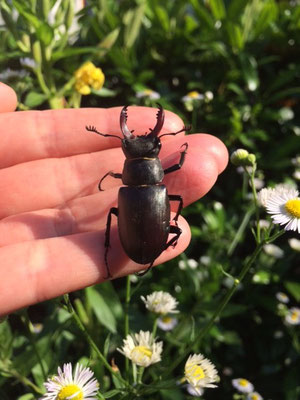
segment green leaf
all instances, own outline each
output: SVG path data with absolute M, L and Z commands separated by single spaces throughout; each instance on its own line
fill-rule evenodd
M 124 38 L 124 43 L 125 47 L 129 48 L 132 47 L 139 34 L 140 29 L 145 10 L 145 3 L 142 3 L 142 4 L 134 9 L 131 9 L 126 12 L 124 16 L 123 21 L 125 25 Z
M 298 283 L 290 281 L 286 281 L 285 283 L 284 281 L 284 285 L 288 292 L 299 302 L 300 300 L 300 283 Z
M 37 92 L 31 92 L 29 93 L 28 93 L 25 99 L 24 103 L 27 107 L 32 108 L 36 107 L 46 101 L 48 97 L 45 94 Z
M 14 7 L 15 7 L 20 14 L 21 15 L 24 17 L 27 22 L 29 26 L 33 26 L 36 29 L 40 26 L 41 22 L 38 17 L 34 14 L 33 14 L 31 10 L 25 2 L 20 0 L 13 0 L 12 2 Z
M 107 399 L 115 396 L 121 393 L 123 391 L 121 390 L 114 389 L 109 391 L 105 393 L 100 394 L 104 397 L 102 398 L 107 398 Z
M 109 50 L 114 44 L 118 37 L 120 30 L 120 28 L 117 28 L 112 31 L 99 43 L 99 47 L 102 49 L 104 49 Z
M 90 287 L 86 289 L 87 294 L 87 298 L 99 322 L 109 330 L 113 333 L 116 333 L 116 320 L 109 306 L 106 302 L 102 295 L 93 287 Z
M 25 394 L 17 398 L 17 400 L 31 400 L 35 399 L 35 397 L 32 393 L 29 393 Z
M 104 87 L 99 90 L 96 90 L 92 89 L 92 93 L 100 97 L 115 97 L 117 94 L 117 92 Z
M 225 26 L 226 26 L 226 29 L 228 36 L 229 41 L 234 51 L 241 50 L 244 46 L 244 42 L 241 29 L 239 25 L 229 22 L 227 22 Z
M 51 43 L 54 37 L 54 33 L 53 30 L 47 23 L 43 22 L 42 22 L 36 30 L 37 38 L 47 46 Z
M 170 22 L 169 17 L 167 11 L 164 7 L 160 6 L 156 6 L 158 7 L 155 7 L 155 12 L 158 19 L 162 27 L 165 32 L 168 32 L 170 27 Z
M 208 3 L 214 16 L 217 20 L 221 20 L 225 18 L 226 16 L 226 11 L 225 6 L 223 0 L 209 0 Z
M 211 15 L 207 10 L 207 9 L 200 4 L 199 0 L 190 0 L 191 3 L 199 19 L 199 22 L 203 24 L 208 28 L 210 29 L 214 29 L 214 26 L 215 22 Z
M 52 53 L 52 60 L 56 61 L 57 60 L 64 58 L 66 58 L 83 54 L 93 54 L 99 52 L 99 47 L 95 47 L 97 46 L 93 47 L 83 47 L 65 48 L 65 49 L 61 51 L 57 51 Z
M 241 16 L 243 11 L 245 8 L 247 4 L 247 1 L 243 0 L 231 0 L 229 3 L 227 13 L 228 18 L 233 21 L 238 22 Z
M 240 54 L 240 58 L 242 69 L 243 75 L 246 82 L 247 86 L 250 91 L 255 91 L 259 85 L 259 80 L 257 68 L 257 63 L 254 57 L 253 56 L 249 56 L 243 53 Z

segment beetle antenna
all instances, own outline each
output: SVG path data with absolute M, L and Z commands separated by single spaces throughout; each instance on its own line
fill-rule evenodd
M 116 135 L 104 134 L 98 131 L 95 126 L 86 126 L 86 130 L 90 132 L 93 132 L 105 137 L 112 137 L 117 138 L 121 140 L 123 139 L 121 138 L 120 137 Z
M 153 137 L 158 136 L 158 135 L 162 128 L 164 123 L 164 119 L 165 117 L 163 108 L 158 102 L 158 111 L 156 115 L 157 119 L 157 121 L 155 127 L 152 129 L 150 129 L 150 134 L 149 132 L 148 137 Z
M 124 106 L 122 110 L 120 116 L 120 124 L 121 130 L 125 138 L 129 139 L 133 139 L 134 137 L 135 136 L 131 133 L 134 131 L 130 131 L 127 125 L 127 117 L 128 119 L 127 110 L 128 106 Z

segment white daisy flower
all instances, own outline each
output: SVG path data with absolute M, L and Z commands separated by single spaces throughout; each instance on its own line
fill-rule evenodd
M 97 380 L 93 378 L 94 374 L 90 369 L 80 364 L 77 364 L 73 375 L 71 363 L 63 364 L 63 370 L 58 366 L 58 375 L 55 375 L 43 384 L 47 390 L 47 391 L 42 398 L 44 400 L 92 400 L 96 400 L 99 387 Z
M 161 361 L 161 355 L 163 346 L 163 342 L 155 342 L 152 334 L 148 331 L 141 331 L 133 335 L 127 335 L 126 339 L 123 339 L 123 345 L 122 349 L 116 349 L 128 358 L 135 364 L 139 366 L 146 367 L 157 362 Z
M 253 393 L 248 394 L 246 398 L 246 400 L 263 400 L 263 397 L 257 392 L 251 392 Z
M 211 388 L 218 387 L 214 383 L 218 381 L 218 375 L 217 371 L 212 363 L 201 354 L 194 354 L 190 355 L 185 365 L 185 378 L 190 385 L 197 391 L 199 391 L 204 388 Z
M 187 259 L 189 260 L 180 260 L 178 264 L 178 265 L 181 270 L 185 270 L 187 265 L 190 269 L 196 269 L 198 266 L 198 262 L 196 260 L 192 259 Z
M 159 99 L 161 97 L 159 93 L 153 90 L 149 89 L 146 89 L 136 92 L 136 97 L 139 98 L 143 98 L 145 97 L 150 99 L 155 100 Z
M 262 188 L 257 194 L 258 203 L 262 206 L 266 207 L 267 203 L 268 200 L 273 193 L 274 193 L 275 189 L 273 188 Z
M 296 189 L 292 188 L 278 192 L 275 188 L 275 192 L 271 194 L 268 199 L 266 205 L 266 211 L 270 214 L 272 219 L 275 224 L 285 225 L 284 230 L 292 230 L 300 232 L 300 202 L 299 193 Z
M 182 101 L 185 102 L 190 102 L 202 100 L 204 99 L 204 95 L 199 93 L 198 91 L 192 91 L 186 94 L 186 95 L 182 97 Z
M 269 244 L 265 244 L 263 247 L 264 252 L 269 255 L 275 258 L 280 259 L 278 258 L 283 258 L 284 254 L 284 252 L 280 247 L 275 245 L 271 243 Z
M 300 180 L 300 169 L 296 169 L 293 174 L 293 178 L 297 180 Z
M 142 301 L 144 302 L 147 309 L 152 312 L 159 314 L 178 313 L 179 311 L 175 309 L 178 304 L 177 300 L 167 292 L 160 291 L 156 291 L 146 297 L 142 296 L 141 297 Z
M 168 316 L 160 316 L 157 321 L 157 325 L 160 329 L 164 331 L 168 331 L 173 330 L 178 323 L 178 322 L 177 318 L 172 317 Z
M 291 325 L 299 325 L 300 323 L 300 308 L 296 307 L 293 307 L 289 309 L 287 314 L 285 317 L 285 322 Z
M 252 393 L 254 389 L 254 387 L 252 383 L 246 379 L 242 378 L 232 379 L 232 384 L 236 389 L 242 393 Z
M 209 102 L 213 100 L 214 96 L 213 92 L 211 91 L 206 91 L 204 94 L 204 95 L 206 102 Z
M 271 223 L 270 221 L 264 219 L 260 219 L 259 221 L 259 225 L 261 229 L 268 229 L 270 227 Z
M 200 263 L 206 266 L 208 266 L 211 262 L 211 258 L 208 256 L 201 256 L 199 262 L 200 260 Z
M 295 238 L 292 238 L 288 240 L 288 242 L 291 248 L 296 251 L 300 251 L 300 240 L 299 240 Z
M 187 391 L 191 396 L 195 397 L 199 397 L 203 395 L 204 391 L 202 388 L 198 387 L 194 387 L 193 385 L 189 384 L 188 384 L 185 386 Z
M 300 167 L 300 155 L 297 155 L 296 157 L 291 160 L 292 164 L 297 167 Z
M 41 323 L 33 323 L 32 325 L 32 329 L 31 327 L 33 333 L 38 334 L 42 331 L 43 327 L 43 324 Z
M 285 293 L 281 292 L 277 292 L 276 295 L 276 299 L 282 303 L 287 304 L 289 302 L 289 298 L 288 297 Z

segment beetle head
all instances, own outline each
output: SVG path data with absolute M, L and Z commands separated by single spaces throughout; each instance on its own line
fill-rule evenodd
M 148 157 L 150 158 L 157 157 L 161 148 L 161 144 L 160 140 L 158 136 L 163 126 L 164 120 L 164 112 L 163 108 L 159 104 L 159 109 L 157 113 L 157 121 L 155 126 L 152 130 L 150 127 L 150 132 L 144 135 L 134 136 L 132 130 L 131 132 L 127 126 L 127 106 L 122 109 L 120 117 L 120 122 L 121 130 L 123 134 L 124 138 L 122 141 L 122 149 L 127 159 L 134 158 Z

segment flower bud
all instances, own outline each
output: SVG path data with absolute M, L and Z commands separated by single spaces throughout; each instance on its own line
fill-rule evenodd
M 243 166 L 248 165 L 247 158 L 248 160 L 249 153 L 247 150 L 243 149 L 238 149 L 232 153 L 230 159 L 233 165 L 238 166 Z

